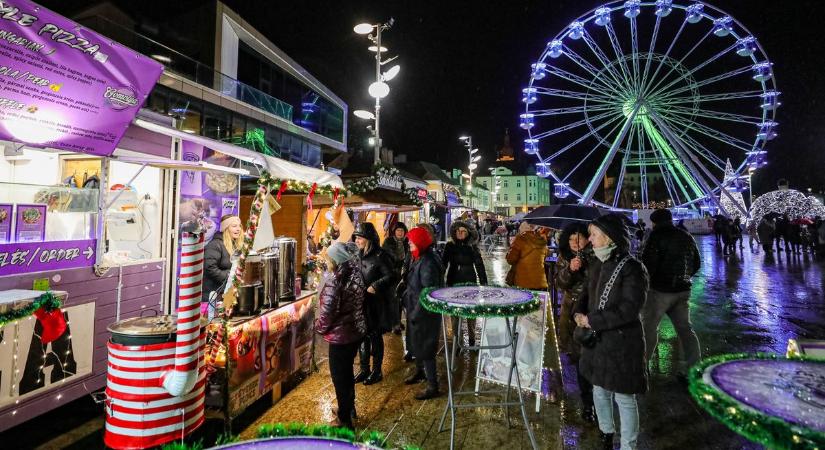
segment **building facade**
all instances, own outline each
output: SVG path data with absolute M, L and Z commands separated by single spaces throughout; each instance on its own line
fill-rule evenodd
M 496 167 L 489 176 L 477 176 L 476 181 L 491 192 L 491 201 L 494 213 L 510 216 L 520 212 L 527 212 L 537 207 L 551 204 L 551 184 L 548 179 L 533 175 L 516 175 L 509 169 L 502 167 Z

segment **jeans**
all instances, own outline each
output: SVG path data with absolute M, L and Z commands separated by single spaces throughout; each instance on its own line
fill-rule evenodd
M 355 392 L 353 366 L 353 361 L 361 342 L 357 341 L 349 344 L 329 344 L 329 366 L 332 382 L 335 390 L 338 406 L 338 417 L 341 423 L 346 424 L 351 424 L 351 414 L 355 407 Z
M 599 386 L 593 385 L 593 396 L 594 406 L 597 416 L 599 428 L 601 432 L 606 434 L 615 433 L 615 428 L 613 416 L 613 405 L 614 401 L 618 405 L 620 424 L 621 450 L 635 450 L 637 446 L 637 440 L 639 432 L 639 422 L 638 407 L 635 395 L 616 393 L 606 390 Z
M 685 291 L 673 293 L 660 292 L 650 288 L 647 300 L 642 310 L 642 320 L 646 343 L 646 359 L 650 361 L 655 352 L 658 341 L 658 328 L 664 314 L 668 315 L 674 327 L 682 347 L 685 360 L 688 368 L 697 363 L 701 357 L 700 344 L 691 324 L 688 301 L 691 291 Z
M 362 341 L 359 351 L 360 355 L 360 366 L 362 371 L 369 372 L 370 370 L 370 356 L 372 356 L 373 368 L 373 372 L 381 373 L 384 351 L 383 335 L 379 333 L 370 333 Z

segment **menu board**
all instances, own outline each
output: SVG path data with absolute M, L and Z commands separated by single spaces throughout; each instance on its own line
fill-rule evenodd
M 239 215 L 240 178 L 238 175 L 225 173 L 198 171 L 181 171 L 181 198 L 180 217 L 181 229 L 186 229 L 185 223 L 194 220 L 201 220 L 206 232 L 204 237 L 207 242 L 220 230 L 220 218 L 226 214 Z M 183 152 L 183 159 L 187 161 L 203 161 L 215 165 L 230 167 L 236 163 L 236 159 L 189 141 L 184 141 L 182 146 Z
M 45 236 L 47 205 L 41 204 L 16 204 L 14 242 L 20 243 L 25 242 L 42 242 Z
M 162 65 L 28 0 L 0 1 L 0 106 L 0 139 L 102 156 L 110 155 L 160 76 Z
M 11 228 L 13 217 L 13 204 L 0 204 L 0 243 L 5 243 L 10 241 L 11 237 Z

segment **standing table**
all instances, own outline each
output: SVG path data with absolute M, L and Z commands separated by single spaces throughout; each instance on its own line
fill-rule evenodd
M 443 431 L 447 413 L 451 415 L 450 450 L 454 448 L 456 421 L 456 412 L 457 408 L 503 407 L 509 427 L 510 423 L 509 407 L 519 405 L 524 423 L 533 449 L 537 450 L 538 447 L 527 417 L 518 369 L 516 357 L 518 339 L 517 324 L 519 317 L 537 310 L 541 304 L 539 299 L 533 292 L 515 288 L 471 285 L 440 288 L 428 288 L 422 294 L 420 300 L 426 310 L 442 315 L 442 331 L 445 344 L 445 356 L 448 390 L 448 401 L 440 422 L 439 431 Z M 502 390 L 480 391 L 475 390 L 454 392 L 452 384 L 453 355 L 457 346 L 461 346 L 455 332 L 451 343 L 448 338 L 447 331 L 450 316 L 459 317 L 459 330 L 464 320 L 481 317 L 500 317 L 505 319 L 508 335 L 505 343 L 498 345 L 477 346 L 465 347 L 472 350 L 492 350 L 509 348 L 512 353 L 507 386 Z M 496 402 L 472 403 L 456 403 L 456 396 L 483 394 L 503 394 L 503 400 Z M 510 386 L 515 374 L 518 401 L 510 401 Z

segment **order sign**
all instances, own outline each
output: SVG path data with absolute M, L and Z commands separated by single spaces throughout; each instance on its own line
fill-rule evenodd
M 160 76 L 162 65 L 28 0 L 0 1 L 0 138 L 41 147 L 51 147 L 100 156 L 110 156 L 126 129 Z
M 0 244 L 0 276 L 54 270 L 66 269 L 92 266 L 95 262 L 96 240 L 74 240 L 72 241 L 59 241 Z

